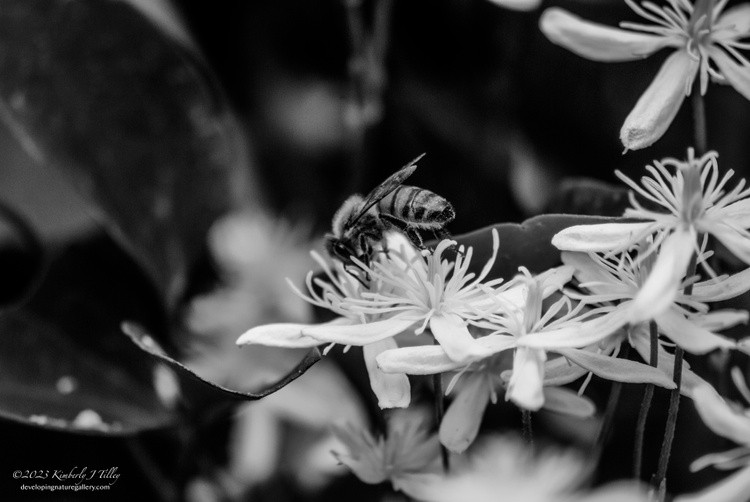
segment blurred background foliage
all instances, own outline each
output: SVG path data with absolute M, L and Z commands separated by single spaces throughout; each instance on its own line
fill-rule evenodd
M 671 129 L 653 148 L 621 155 L 619 126 L 661 63 L 661 56 L 635 63 L 602 65 L 579 58 L 549 43 L 537 28 L 538 12 L 512 12 L 484 0 L 300 0 L 207 2 L 200 0 L 0 0 L 0 193 L 3 282 L 0 354 L 0 435 L 9 454 L 3 456 L 0 485 L 19 495 L 9 473 L 15 469 L 119 466 L 123 478 L 110 496 L 125 499 L 142 493 L 168 500 L 188 494 L 196 500 L 225 497 L 282 500 L 346 497 L 357 484 L 348 476 L 327 485 L 290 460 L 300 454 L 296 444 L 315 444 L 299 462 L 313 463 L 328 450 L 323 431 L 331 413 L 375 421 L 371 398 L 354 350 L 336 365 L 319 363 L 295 385 L 237 413 L 223 385 L 236 393 L 257 393 L 292 370 L 304 354 L 246 354 L 235 351 L 233 339 L 254 323 L 309 319 L 312 313 L 284 298 L 283 276 L 298 280 L 312 265 L 304 253 L 329 226 L 332 214 L 350 193 L 367 192 L 412 157 L 427 152 L 410 182 L 450 199 L 459 216 L 449 229 L 458 235 L 499 222 L 518 222 L 541 212 L 620 215 L 623 191 L 605 189 L 616 168 L 632 175 L 653 159 L 684 155 L 691 133 L 690 111 L 684 106 Z M 750 104 L 729 87 L 712 86 L 707 97 L 709 147 L 719 151 L 721 167 L 748 174 Z M 544 2 L 544 6 L 561 5 L 589 19 L 614 24 L 634 17 L 623 1 L 561 0 Z M 169 370 L 121 334 L 122 321 L 136 322 L 167 352 L 205 378 L 198 381 L 176 366 Z M 261 465 L 235 444 L 266 429 L 282 440 L 259 455 L 274 456 L 274 463 Z M 586 429 L 554 420 L 541 428 L 561 442 L 586 443 Z M 309 398 L 322 388 L 341 402 L 324 411 Z M 683 491 L 703 483 L 703 474 L 672 482 Z M 605 403 L 609 385 L 593 385 L 590 392 L 598 405 Z M 601 480 L 626 474 L 621 467 L 604 464 Z M 170 393 L 169 384 L 186 380 L 204 382 Z M 243 433 L 242 418 L 269 428 Z M 377 487 L 357 497 L 376 500 L 387 490 Z M 628 451 L 627 435 L 619 435 L 611 446 Z M 95 410 L 94 422 L 75 422 L 85 410 Z M 518 421 L 513 411 L 501 410 L 506 425 Z M 320 413 L 298 417 L 307 392 L 306 408 Z M 649 418 L 658 428 L 665 418 L 656 412 Z M 679 428 L 698 423 L 693 413 Z

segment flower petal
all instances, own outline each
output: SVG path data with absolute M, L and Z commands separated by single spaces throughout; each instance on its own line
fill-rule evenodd
M 713 280 L 705 281 L 694 284 L 691 297 L 701 302 L 714 302 L 726 300 L 740 295 L 750 290 L 750 268 L 747 269 L 717 281 Z
M 750 37 L 750 3 L 743 3 L 734 6 L 724 11 L 719 17 L 714 27 L 714 31 L 729 29 L 734 33 L 734 38 L 738 39 Z
M 317 339 L 326 343 L 338 343 L 344 345 L 348 345 L 361 346 L 394 336 L 404 331 L 415 323 L 411 320 L 395 317 L 368 323 L 360 324 L 338 325 L 313 325 L 302 329 L 303 334 Z
M 750 417 L 744 415 L 733 410 L 721 396 L 709 384 L 695 389 L 693 398 L 696 409 L 707 427 L 714 432 L 735 442 L 742 445 L 750 446 Z
M 708 218 L 710 222 L 705 231 L 711 232 L 712 228 L 712 216 L 716 213 L 716 218 L 720 221 L 730 222 L 733 227 L 746 229 L 750 227 L 750 198 L 746 198 L 734 202 L 720 209 L 713 211 L 709 208 L 707 211 Z
M 536 9 L 541 4 L 541 0 L 488 0 L 492 3 L 498 6 L 514 10 L 523 11 L 530 11 Z
M 490 382 L 484 373 L 476 373 L 469 375 L 453 401 L 448 408 L 440 425 L 439 434 L 440 442 L 452 452 L 461 453 L 469 447 L 477 436 L 487 404 L 490 400 Z
M 750 465 L 736 472 L 696 494 L 684 495 L 675 498 L 675 502 L 747 502 L 747 495 L 750 491 Z
M 687 83 L 693 79 L 698 69 L 698 63 L 690 58 L 685 50 L 679 50 L 666 59 L 657 75 L 638 101 L 634 108 L 625 120 L 620 133 L 620 139 L 626 150 L 635 150 L 644 148 L 656 142 L 666 131 L 676 115 L 686 95 Z
M 712 331 L 720 331 L 741 324 L 747 324 L 750 314 L 744 310 L 725 309 L 696 315 L 691 319 L 705 329 Z
M 472 336 L 463 320 L 457 314 L 438 314 L 432 316 L 430 320 L 430 329 L 433 335 L 450 359 L 465 364 L 479 358 L 486 357 L 492 353 L 480 344 Z
M 586 284 L 586 289 L 591 292 L 597 295 L 622 295 L 626 298 L 632 291 L 620 282 L 615 280 L 598 264 L 594 261 L 588 253 L 565 251 L 561 253 L 562 262 L 566 265 L 572 266 L 575 270 L 575 278 L 582 284 Z
M 408 347 L 385 351 L 376 357 L 379 368 L 387 373 L 403 373 L 415 375 L 428 375 L 450 371 L 463 367 L 465 364 L 454 361 L 448 357 L 443 348 L 437 345 L 428 345 L 430 346 Z
M 386 351 L 377 356 L 377 362 L 381 369 L 388 373 L 403 373 L 415 375 L 427 375 L 446 372 L 461 368 L 467 364 L 452 360 L 440 345 L 426 345 L 415 347 L 406 347 Z M 489 335 L 476 339 L 477 344 L 486 349 L 486 356 L 492 355 L 516 346 L 516 338 L 509 335 Z
M 409 472 L 395 474 L 391 480 L 394 490 L 402 491 L 414 500 L 428 500 L 428 494 L 434 493 L 434 488 L 440 481 L 444 479 L 442 475 L 430 472 Z
M 520 337 L 517 342 L 519 346 L 552 350 L 563 348 L 580 348 L 596 343 L 611 335 L 617 330 L 629 322 L 630 312 L 626 305 L 626 308 L 618 308 L 600 317 L 572 326 L 552 330 L 533 333 Z
M 709 55 L 729 84 L 733 87 L 744 97 L 750 100 L 750 70 L 747 65 L 741 65 L 734 60 L 719 48 L 712 46 L 709 50 Z
M 670 309 L 655 318 L 660 330 L 679 346 L 690 353 L 699 354 L 704 354 L 718 348 L 732 348 L 736 347 L 736 343 L 729 339 L 715 334 L 703 328 L 696 323 L 688 319 L 682 314 L 674 309 Z
M 236 342 L 239 345 L 250 345 L 252 344 L 286 348 L 310 348 L 315 347 L 324 343 L 317 339 L 303 334 L 303 330 L 312 326 L 337 326 L 352 322 L 345 318 L 338 318 L 331 322 L 318 325 L 287 323 L 280 323 L 263 325 L 252 328 L 240 336 Z
M 363 346 L 363 355 L 369 377 L 371 387 L 378 399 L 378 404 L 381 409 L 392 408 L 404 408 L 409 406 L 411 394 L 409 381 L 407 376 L 403 374 L 388 374 L 383 372 L 378 366 L 375 358 L 381 353 L 390 349 L 395 349 L 398 347 L 396 341 L 392 338 L 387 338 L 376 342 Z
M 638 362 L 607 356 L 584 350 L 572 349 L 564 349 L 556 351 L 566 358 L 602 378 L 615 381 L 630 383 L 651 383 L 669 389 L 677 388 L 675 383 L 661 370 Z
M 537 283 L 541 285 L 543 298 L 546 298 L 555 292 L 560 290 L 573 278 L 575 271 L 574 267 L 565 265 L 550 269 L 536 276 Z
M 561 250 L 587 252 L 607 252 L 627 249 L 631 246 L 652 228 L 655 224 L 650 223 L 613 223 L 589 225 L 578 225 L 566 228 L 553 236 L 551 243 Z
M 543 350 L 518 347 L 514 357 L 512 374 L 508 383 L 506 397 L 520 407 L 527 410 L 536 411 L 540 409 L 544 403 L 543 383 L 544 377 L 544 363 L 547 357 Z
M 696 238 L 695 230 L 691 227 L 685 228 L 680 226 L 663 241 L 652 269 L 647 279 L 634 298 L 632 305 L 632 313 L 631 324 L 650 320 L 670 307 L 674 302 L 678 294 L 680 284 L 686 273 L 690 260 L 693 255 Z
M 644 361 L 649 361 L 650 357 L 650 338 L 647 324 L 642 324 L 633 328 L 630 332 L 630 340 L 631 344 L 637 351 Z M 687 361 L 683 361 L 682 369 L 681 386 L 680 390 L 682 395 L 692 398 L 694 389 L 702 385 L 709 385 L 706 381 L 690 370 L 690 367 Z M 657 367 L 666 374 L 667 378 L 674 381 L 674 355 L 668 352 L 659 344 L 658 351 Z
M 544 408 L 545 410 L 581 418 L 587 418 L 592 416 L 596 413 L 596 408 L 592 401 L 584 396 L 579 396 L 577 392 L 571 390 L 563 387 L 544 387 Z
M 644 58 L 658 50 L 669 45 L 670 41 L 666 37 L 644 34 L 603 25 L 587 21 L 560 8 L 548 8 L 542 15 L 540 19 L 540 27 L 542 31 L 552 42 L 565 48 L 585 58 L 597 61 L 613 62 L 618 61 L 630 61 Z
M 738 258 L 748 264 L 750 264 L 750 240 L 739 232 L 725 224 L 718 222 L 711 228 L 711 233 Z
M 581 367 L 571 363 L 562 356 L 549 359 L 545 364 L 545 376 L 544 383 L 545 387 L 549 387 L 565 385 L 574 381 L 588 373 L 588 371 Z
M 385 481 L 388 477 L 381 460 L 373 450 L 374 439 L 367 431 L 363 431 L 350 425 L 343 425 L 333 424 L 332 433 L 346 449 L 346 451 L 335 450 L 331 452 L 339 462 L 345 465 L 362 481 L 369 484 L 376 484 Z

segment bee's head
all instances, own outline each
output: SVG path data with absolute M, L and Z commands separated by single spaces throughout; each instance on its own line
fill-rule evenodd
M 353 249 L 342 240 L 331 234 L 326 235 L 325 243 L 326 249 L 330 256 L 341 261 L 344 264 L 351 262 L 351 256 L 356 255 Z

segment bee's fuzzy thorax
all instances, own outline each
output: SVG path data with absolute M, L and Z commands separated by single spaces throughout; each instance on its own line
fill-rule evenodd
M 353 214 L 355 214 L 355 209 L 360 205 L 363 200 L 362 196 L 358 194 L 354 194 L 345 200 L 341 207 L 336 212 L 332 220 L 332 233 L 337 238 L 341 238 L 344 232 L 346 223 Z

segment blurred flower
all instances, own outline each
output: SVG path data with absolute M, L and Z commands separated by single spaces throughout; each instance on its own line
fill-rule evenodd
M 677 49 L 666 60 L 651 84 L 626 119 L 619 135 L 626 149 L 636 150 L 651 145 L 663 135 L 675 117 L 686 95 L 690 94 L 695 78 L 699 77 L 701 95 L 706 93 L 709 79 L 730 84 L 746 98 L 750 100 L 750 62 L 739 50 L 748 48 L 748 44 L 739 41 L 750 36 L 750 3 L 733 7 L 723 12 L 728 0 L 698 0 L 693 4 L 688 0 L 667 0 L 668 5 L 660 7 L 650 2 L 644 2 L 639 5 L 633 0 L 625 0 L 632 10 L 652 24 L 622 22 L 619 29 L 586 21 L 560 8 L 549 8 L 542 14 L 540 28 L 550 40 L 588 59 L 607 62 L 631 61 L 644 58 L 666 47 Z
M 381 436 L 376 439 L 366 430 L 350 426 L 334 426 L 334 433 L 346 448 L 333 452 L 336 458 L 345 465 L 362 481 L 369 484 L 377 484 L 389 480 L 395 489 L 403 491 L 409 495 L 421 499 L 419 495 L 423 486 L 437 481 L 440 476 L 440 448 L 436 434 L 429 434 L 429 419 L 427 413 L 419 409 L 393 411 L 388 417 L 386 437 Z
M 237 345 L 261 345 L 288 348 L 310 348 L 326 343 L 338 343 L 363 346 L 363 354 L 372 389 L 376 395 L 381 408 L 406 407 L 410 401 L 410 384 L 404 375 L 387 375 L 381 372 L 375 362 L 375 357 L 383 351 L 398 347 L 393 337 L 409 328 L 413 323 L 409 320 L 392 322 L 389 318 L 381 321 L 379 313 L 365 314 L 347 309 L 347 303 L 365 294 L 363 284 L 346 271 L 341 263 L 334 261 L 332 269 L 318 253 L 312 252 L 313 257 L 323 270 L 326 278 L 314 278 L 312 270 L 308 274 L 306 280 L 307 294 L 300 291 L 292 282 L 288 283 L 299 297 L 314 306 L 332 311 L 339 316 L 331 321 L 317 324 L 279 323 L 260 325 L 250 329 L 237 339 Z M 353 336 L 348 332 L 349 338 L 338 336 L 337 328 L 351 327 L 357 332 Z M 373 278 L 371 285 L 377 284 Z
M 721 481 L 697 494 L 678 497 L 677 502 L 741 502 L 746 500 L 750 489 L 750 408 L 744 408 L 728 403 L 708 384 L 694 389 L 694 400 L 696 409 L 706 425 L 714 432 L 742 446 L 722 453 L 707 455 L 695 461 L 690 467 L 694 471 L 712 465 L 721 469 L 741 469 Z M 733 379 L 746 401 L 750 404 L 750 393 L 739 370 L 735 368 L 732 373 Z
M 576 501 L 595 502 L 625 502 L 648 501 L 647 494 L 637 483 L 626 483 L 606 485 L 588 493 L 578 489 L 587 474 L 584 458 L 574 452 L 546 449 L 535 455 L 533 451 L 516 439 L 498 437 L 490 441 L 470 458 L 466 467 L 430 486 L 424 491 L 424 500 L 435 502 L 453 502 L 459 500 L 469 500 L 473 502 L 494 502 L 498 500 L 506 500 L 530 502 L 571 502 Z
M 232 214 L 216 222 L 209 233 L 209 248 L 218 265 L 223 281 L 223 286 L 194 300 L 191 304 L 187 317 L 188 325 L 193 331 L 207 335 L 230 332 L 241 332 L 249 325 L 274 319 L 283 319 L 300 322 L 312 317 L 310 306 L 294 295 L 290 295 L 284 279 L 288 277 L 298 280 L 304 277 L 308 268 L 309 230 L 305 227 L 295 227 L 284 221 L 258 211 Z
M 538 8 L 542 1 L 543 0 L 488 0 L 492 3 L 501 7 L 514 10 L 523 11 L 530 11 Z
M 185 363 L 203 377 L 239 390 L 251 391 L 277 380 L 295 366 L 308 350 L 302 348 L 294 350 L 258 346 L 239 351 L 235 343 L 236 334 L 247 326 L 287 319 L 298 322 L 308 321 L 312 315 L 309 304 L 291 293 L 283 280 L 286 276 L 303 277 L 309 265 L 307 230 L 256 211 L 229 215 L 215 224 L 209 236 L 209 245 L 223 279 L 221 287 L 192 301 L 186 320 L 192 335 L 189 360 Z M 337 471 L 335 461 L 310 463 L 303 461 L 322 446 L 328 448 L 333 439 L 328 427 L 335 421 L 343 419 L 363 427 L 368 421 L 357 394 L 337 367 L 323 359 L 292 384 L 261 400 L 240 406 L 235 414 L 229 442 L 228 465 L 221 472 L 222 485 L 232 485 L 231 492 L 236 494 L 273 476 L 288 465 L 301 487 L 313 490 Z M 296 439 L 292 449 L 285 445 L 285 437 L 291 430 Z
M 487 405 L 491 402 L 496 405 L 498 390 L 506 389 L 508 384 L 505 371 L 509 369 L 510 363 L 499 356 L 495 356 L 461 371 L 454 376 L 445 393 L 452 392 L 458 378 L 462 377 L 459 387 L 441 422 L 439 432 L 440 442 L 452 452 L 463 453 L 474 441 L 478 434 Z M 544 400 L 542 408 L 582 418 L 593 416 L 596 408 L 591 401 L 566 388 L 547 386 L 546 380 L 542 391 Z

